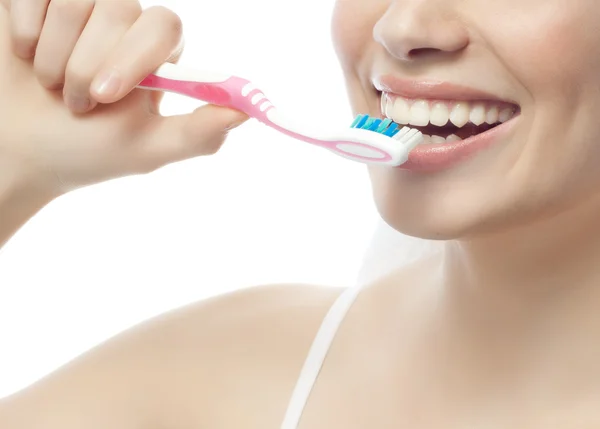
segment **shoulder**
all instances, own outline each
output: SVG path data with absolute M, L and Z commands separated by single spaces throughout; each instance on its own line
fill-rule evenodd
M 186 326 L 185 331 L 193 330 L 200 334 L 202 339 L 214 341 L 225 336 L 229 338 L 234 335 L 243 340 L 258 334 L 262 339 L 269 335 L 275 339 L 285 331 L 286 339 L 291 335 L 296 338 L 306 336 L 310 337 L 313 329 L 318 327 L 329 308 L 344 289 L 300 284 L 283 284 L 251 287 L 207 299 L 164 314 L 149 322 L 143 329 L 160 329 L 160 326 L 172 330 L 174 334 Z
M 156 319 L 151 324 L 162 326 L 169 331 L 168 337 L 175 341 L 189 341 L 186 335 L 193 333 L 193 339 L 199 348 L 204 348 L 203 357 L 204 365 L 221 365 L 225 362 L 235 360 L 241 365 L 254 368 L 262 364 L 266 358 L 274 365 L 279 362 L 301 363 L 324 317 L 343 289 L 309 285 L 290 284 L 253 287 L 222 295 L 179 309 Z
M 295 284 L 252 287 L 207 299 L 169 312 L 142 323 L 109 340 L 19 393 L 0 402 L 0 425 L 20 429 L 39 427 L 69 429 L 100 428 L 98 422 L 117 429 L 136 429 L 147 425 L 171 427 L 205 427 L 217 422 L 253 427 L 248 418 L 256 416 L 261 426 L 272 418 L 275 425 L 284 410 L 312 342 L 327 311 L 344 289 Z M 266 415 L 257 416 L 255 410 L 266 410 Z
M 161 386 L 156 402 L 173 406 L 162 406 L 159 413 L 153 420 L 168 423 L 186 411 L 193 410 L 186 425 L 201 427 L 214 425 L 254 427 L 248 419 L 252 416 L 257 416 L 256 426 L 277 426 L 286 406 L 312 342 L 327 312 L 344 289 L 295 284 L 253 287 L 222 295 L 179 309 L 156 319 L 143 328 L 149 335 L 148 341 L 157 344 L 151 338 L 160 336 L 162 343 L 157 352 L 166 354 L 161 361 L 157 385 Z M 257 410 L 264 410 L 260 416 L 255 415 Z

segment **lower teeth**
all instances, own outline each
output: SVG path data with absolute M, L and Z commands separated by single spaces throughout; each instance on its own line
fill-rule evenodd
M 423 134 L 423 140 L 420 144 L 441 144 L 454 142 L 463 140 L 461 138 L 453 134 L 445 138 L 440 136 L 434 135 L 427 135 Z

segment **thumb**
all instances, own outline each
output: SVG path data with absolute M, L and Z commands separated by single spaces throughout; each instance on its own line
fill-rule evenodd
M 209 155 L 216 153 L 224 142 L 229 131 L 241 125 L 249 119 L 247 115 L 240 111 L 209 104 L 197 109 L 189 114 L 166 117 L 160 116 L 154 116 L 135 138 L 138 139 L 142 158 L 146 159 L 151 165 L 155 164 L 160 166 L 198 156 Z

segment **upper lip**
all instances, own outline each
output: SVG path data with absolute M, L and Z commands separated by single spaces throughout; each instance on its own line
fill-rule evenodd
M 518 104 L 513 101 L 504 99 L 490 93 L 466 86 L 455 84 L 448 82 L 432 80 L 411 80 L 405 79 L 389 74 L 376 76 L 372 81 L 376 89 L 380 91 L 397 95 L 404 98 L 413 99 L 444 100 L 469 101 L 481 100 L 507 102 L 505 103 Z

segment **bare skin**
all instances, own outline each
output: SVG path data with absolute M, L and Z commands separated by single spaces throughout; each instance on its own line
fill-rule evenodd
M 483 155 L 436 175 L 418 176 L 399 170 L 372 168 L 375 196 L 383 217 L 400 232 L 448 241 L 440 253 L 413 264 L 364 289 L 341 326 L 304 413 L 300 428 L 409 428 L 413 429 L 462 428 L 593 429 L 600 425 L 600 346 L 599 227 L 597 120 L 600 35 L 595 30 L 600 12 L 596 0 L 511 0 L 492 7 L 488 0 L 339 0 L 334 15 L 334 37 L 355 111 L 378 114 L 379 96 L 368 81 L 373 68 L 405 77 L 439 79 L 471 84 L 518 102 L 522 109 L 521 123 L 493 164 Z M 318 327 L 341 290 L 303 285 L 283 285 L 248 289 L 186 307 L 157 318 L 119 335 L 26 389 L 0 402 L 0 427 L 15 429 L 180 429 L 212 427 L 279 428 L 299 372 Z M 168 43 L 150 51 L 134 42 L 122 58 L 114 46 L 95 59 L 98 65 L 114 61 L 129 78 L 119 93 L 109 97 L 89 90 L 95 73 L 51 73 L 43 66 L 48 47 L 65 45 L 60 39 L 47 38 L 34 58 L 31 38 L 23 37 L 27 14 L 9 16 L 10 0 L 2 0 L 0 27 L 14 29 L 0 34 L 0 52 L 8 67 L 0 68 L 0 90 L 11 95 L 26 93 L 32 105 L 13 111 L 0 101 L 1 116 L 37 112 L 39 117 L 63 131 L 59 135 L 84 136 L 72 141 L 41 134 L 32 139 L 21 126 L 0 128 L 0 244 L 50 200 L 73 189 L 128 174 L 138 174 L 182 158 L 213 153 L 224 142 L 227 128 L 245 118 L 211 106 L 188 117 L 167 121 L 155 114 L 158 100 L 131 90 L 139 78 L 166 59 L 176 60 L 180 49 L 176 18 L 165 10 L 135 26 L 142 12 L 130 1 L 125 29 L 137 28 L 140 35 L 166 31 Z M 129 55 L 141 55 L 140 67 L 118 62 Z M 528 26 L 514 25 L 515 17 L 529 16 Z M 101 31 L 121 35 L 124 30 L 110 25 Z M 73 103 L 72 96 L 87 98 L 90 104 Z M 107 145 L 105 129 L 113 130 L 111 144 Z M 55 85 L 66 87 L 64 94 L 52 92 Z M 177 146 L 162 146 L 177 136 Z M 88 45 L 78 52 L 99 52 Z M 129 163 L 115 163 L 129 154 Z M 8 56 L 11 48 L 21 57 Z
M 229 131 L 248 119 L 244 113 L 211 105 L 204 106 L 187 115 L 163 117 L 158 112 L 163 93 L 133 90 L 140 81 L 164 62 L 177 62 L 183 48 L 181 19 L 163 6 L 143 10 L 137 1 L 87 0 L 61 0 L 50 2 L 46 0 L 20 1 L 0 0 L 0 116 L 6 125 L 0 129 L 0 246 L 4 244 L 25 221 L 52 200 L 73 190 L 123 176 L 147 173 L 173 162 L 215 153 L 224 142 Z M 115 91 L 101 91 L 100 85 L 112 71 L 119 75 Z M 34 117 L 36 126 L 30 126 Z
M 597 404 L 600 392 L 596 383 L 598 346 L 577 340 L 569 350 L 551 342 L 548 326 L 529 332 L 514 331 L 521 325 L 479 314 L 479 324 L 466 326 L 467 318 L 444 310 L 444 304 L 430 298 L 440 293 L 429 261 L 422 261 L 364 290 L 350 311 L 335 340 L 304 413 L 300 427 L 321 428 L 408 427 L 415 428 L 452 427 L 596 428 L 600 420 Z M 198 303 L 149 321 L 105 343 L 8 400 L 0 412 L 0 421 L 15 429 L 42 427 L 68 429 L 112 427 L 125 429 L 155 427 L 163 428 L 214 427 L 278 428 L 308 349 L 321 321 L 341 290 L 302 285 L 253 288 Z M 408 282 L 400 288 L 396 277 L 401 274 Z

